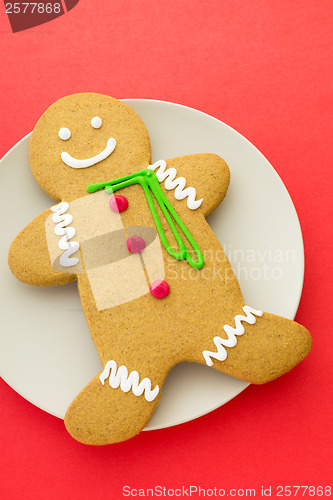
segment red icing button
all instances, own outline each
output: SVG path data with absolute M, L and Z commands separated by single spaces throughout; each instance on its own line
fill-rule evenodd
M 109 201 L 109 205 L 112 211 L 115 212 L 119 213 L 125 211 L 128 207 L 129 203 L 126 197 L 125 197 L 121 195 L 116 195 L 112 197 L 111 197 Z
M 132 253 L 139 253 L 143 251 L 146 245 L 144 239 L 137 235 L 135 235 L 130 237 L 127 241 L 127 246 L 128 250 Z
M 161 299 L 159 298 L 164 298 L 168 295 L 170 291 L 170 287 L 167 282 L 166 282 L 162 280 L 156 280 L 151 284 L 150 289 L 150 293 L 156 298 Z

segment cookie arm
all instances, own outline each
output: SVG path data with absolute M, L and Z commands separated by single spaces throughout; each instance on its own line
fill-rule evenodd
M 71 282 L 76 279 L 76 275 L 69 273 L 62 273 L 54 270 L 52 266 L 47 243 L 45 231 L 45 222 L 50 214 L 50 208 L 39 215 L 21 231 L 10 246 L 8 257 L 8 262 L 10 269 L 17 279 L 30 285 L 41 286 L 59 285 Z
M 177 199 L 178 200 L 177 206 L 183 205 L 188 208 L 190 212 L 208 217 L 222 201 L 226 194 L 230 180 L 230 174 L 229 169 L 226 163 L 222 158 L 214 154 L 202 153 L 173 158 L 166 160 L 166 165 L 161 162 L 157 162 L 151 167 L 157 175 L 161 186 L 167 190 L 168 197 L 171 201 Z

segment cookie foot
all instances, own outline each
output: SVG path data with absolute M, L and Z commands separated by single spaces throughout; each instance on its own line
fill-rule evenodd
M 104 386 L 98 374 L 79 394 L 71 404 L 68 409 L 65 416 L 65 425 L 69 433 L 78 441 L 85 444 L 96 445 L 104 445 L 128 440 L 138 434 L 145 426 L 157 406 L 160 399 L 160 393 L 152 393 L 156 396 L 153 401 L 147 401 L 144 393 L 138 396 L 135 395 L 131 389 L 126 392 L 120 386 L 113 388 L 109 385 L 109 380 L 105 378 Z
M 306 328 L 291 320 L 268 313 L 261 313 L 260 315 L 256 314 L 250 324 L 243 320 L 241 329 L 235 328 L 234 320 L 228 323 L 229 327 L 213 339 L 208 350 L 203 351 L 202 355 L 207 364 L 222 372 L 251 383 L 262 384 L 273 380 L 289 371 L 306 357 L 312 347 L 312 338 Z

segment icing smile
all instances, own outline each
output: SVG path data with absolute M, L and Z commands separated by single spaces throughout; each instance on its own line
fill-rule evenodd
M 90 167 L 107 158 L 114 150 L 116 146 L 116 141 L 114 138 L 110 138 L 107 143 L 106 147 L 103 151 L 96 155 L 90 158 L 84 159 L 77 159 L 73 157 L 67 152 L 62 152 L 61 157 L 62 161 L 67 165 L 72 168 L 85 168 Z

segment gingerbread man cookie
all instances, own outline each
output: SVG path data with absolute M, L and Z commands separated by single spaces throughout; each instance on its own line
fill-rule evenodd
M 257 384 L 268 382 L 289 371 L 307 355 L 311 347 L 311 336 L 305 328 L 296 323 L 245 304 L 237 280 L 220 244 L 205 219 L 223 200 L 229 184 L 229 168 L 219 156 L 212 154 L 197 154 L 164 160 L 151 164 L 149 137 L 142 121 L 126 104 L 108 96 L 88 93 L 68 96 L 57 101 L 41 117 L 32 133 L 29 156 L 33 175 L 43 190 L 57 203 L 34 219 L 15 239 L 9 250 L 9 266 L 16 277 L 26 283 L 39 286 L 61 285 L 76 280 L 85 316 L 104 369 L 85 387 L 70 405 L 65 416 L 66 428 L 74 438 L 83 443 L 98 445 L 118 442 L 131 438 L 143 429 L 159 403 L 164 381 L 172 367 L 183 360 L 206 364 L 226 374 Z

